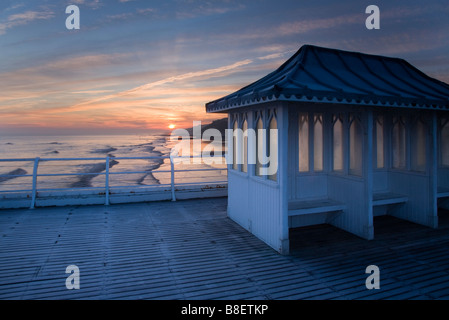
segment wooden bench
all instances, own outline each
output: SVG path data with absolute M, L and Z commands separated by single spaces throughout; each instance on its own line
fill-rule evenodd
M 288 209 L 288 216 L 292 217 L 316 214 L 333 214 L 342 212 L 347 208 L 345 204 L 328 198 L 322 198 L 324 199 L 308 200 L 294 200 L 289 202 Z M 385 210 L 380 206 L 388 206 L 402 204 L 408 202 L 408 197 L 404 195 L 387 192 L 373 194 L 373 207 L 379 207 L 375 210 Z
M 439 187 L 438 186 L 437 194 L 437 198 L 442 198 L 449 197 L 449 188 Z
M 408 197 L 400 194 L 397 194 L 388 192 L 385 192 L 381 193 L 374 193 L 373 196 L 373 206 L 391 205 L 398 204 L 406 203 L 408 201 Z
M 329 213 L 342 211 L 346 209 L 346 206 L 342 203 L 329 199 L 319 199 L 315 200 L 306 200 L 290 201 L 288 208 L 288 217 L 297 216 L 310 214 L 325 213 Z
M 297 216 L 310 214 L 327 213 L 338 212 L 346 210 L 346 205 L 342 203 L 335 200 L 324 198 L 326 199 L 306 200 L 298 200 L 289 202 L 288 211 L 288 217 Z M 373 196 L 373 206 L 391 205 L 405 203 L 408 201 L 408 197 L 403 195 L 392 193 L 386 192 L 381 193 L 375 193 Z

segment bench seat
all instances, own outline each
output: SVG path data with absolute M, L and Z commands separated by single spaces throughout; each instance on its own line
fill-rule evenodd
M 374 193 L 373 196 L 373 206 L 389 205 L 394 204 L 398 204 L 405 203 L 408 201 L 408 197 L 404 195 L 387 192 L 382 192 L 384 193 Z
M 309 214 L 326 213 L 337 212 L 345 210 L 346 206 L 342 203 L 329 199 L 319 199 L 315 200 L 301 200 L 289 201 L 288 212 L 289 217 Z
M 442 198 L 449 197 L 449 188 L 439 187 L 438 186 L 437 194 L 437 198 Z

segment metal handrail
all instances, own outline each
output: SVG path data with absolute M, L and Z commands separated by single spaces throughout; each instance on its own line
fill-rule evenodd
M 183 159 L 202 158 L 202 156 L 166 156 L 128 157 L 109 157 L 77 158 L 32 158 L 0 159 L 0 162 L 33 162 L 33 173 L 20 175 L 10 174 L 0 174 L 0 177 L 32 177 L 32 190 L 14 190 L 17 192 L 22 192 L 31 191 L 31 200 L 30 209 L 34 209 L 36 201 L 38 188 L 37 187 L 37 181 L 38 177 L 67 176 L 105 175 L 105 183 L 104 188 L 105 192 L 105 205 L 109 205 L 109 195 L 110 191 L 109 180 L 110 175 L 147 173 L 149 172 L 166 173 L 171 173 L 170 184 L 163 184 L 171 186 L 171 195 L 172 201 L 176 201 L 175 188 L 175 173 L 180 172 L 220 171 L 227 170 L 227 168 L 215 168 L 193 169 L 184 169 L 176 170 L 174 167 L 175 164 L 174 159 Z M 100 160 L 105 161 L 105 172 L 85 173 L 47 173 L 39 174 L 38 171 L 39 164 L 42 162 L 61 161 L 93 161 L 96 160 Z M 160 170 L 132 171 L 110 172 L 110 163 L 111 159 L 116 160 L 135 160 L 166 159 L 170 159 L 170 170 Z M 216 183 L 225 183 L 228 181 L 213 181 Z M 226 159 L 225 155 L 221 156 L 214 156 L 218 158 L 218 157 Z M 102 189 L 103 187 L 94 187 L 97 189 Z M 48 189 L 39 189 L 43 191 Z

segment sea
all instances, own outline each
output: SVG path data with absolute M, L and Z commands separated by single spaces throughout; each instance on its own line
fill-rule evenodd
M 175 144 L 167 134 L 154 134 L 150 135 L 89 135 L 67 136 L 0 136 L 0 159 L 28 159 L 24 161 L 0 161 L 0 191 L 12 191 L 27 190 L 31 189 L 34 160 L 37 156 L 41 159 L 38 164 L 38 190 L 50 190 L 70 188 L 89 188 L 104 187 L 105 183 L 106 157 L 110 157 L 109 169 L 110 173 L 109 183 L 110 187 L 129 186 L 141 186 L 167 184 L 171 184 L 170 160 L 166 158 Z M 175 183 L 202 183 L 210 181 L 226 181 L 226 165 L 209 165 L 202 163 L 179 163 L 176 167 Z M 114 159 L 121 157 L 156 157 L 153 159 Z M 224 169 L 215 171 L 195 171 L 189 172 L 190 169 L 211 169 L 209 168 Z M 83 160 L 65 160 L 74 158 L 83 158 Z M 95 158 L 90 161 L 86 158 Z

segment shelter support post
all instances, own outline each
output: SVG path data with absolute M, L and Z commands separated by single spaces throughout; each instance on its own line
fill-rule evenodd
M 363 151 L 364 167 L 363 169 L 365 178 L 365 196 L 367 200 L 365 203 L 366 211 L 367 215 L 363 232 L 366 239 L 371 240 L 374 238 L 373 213 L 373 159 L 372 155 L 373 145 L 373 126 L 374 120 L 373 115 L 373 111 L 369 110 L 366 115 L 366 122 L 365 129 L 366 127 L 365 140 L 365 147 Z
M 430 196 L 428 223 L 430 227 L 434 228 L 438 228 L 438 201 L 437 197 L 438 189 L 438 140 L 437 136 L 438 134 L 438 123 L 437 116 L 436 112 L 432 112 L 431 118 L 430 135 L 430 150 L 429 154 L 430 172 L 430 190 L 431 198 Z
M 280 222 L 281 226 L 280 249 L 280 254 L 289 255 L 289 235 L 288 212 L 288 140 L 288 125 L 289 121 L 288 116 L 288 108 L 286 105 L 282 105 L 278 110 L 278 119 L 279 127 L 278 139 L 279 143 L 278 154 L 278 173 L 280 189 Z

